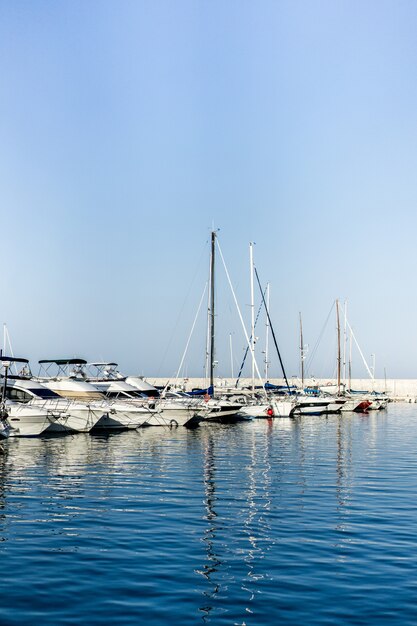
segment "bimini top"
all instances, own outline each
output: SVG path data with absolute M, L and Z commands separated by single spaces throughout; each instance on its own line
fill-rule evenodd
M 102 367 L 117 367 L 118 364 L 113 362 L 92 362 L 88 364 L 89 366 Z
M 30 360 L 23 358 L 11 357 L 2 355 L 1 357 L 0 355 L 0 361 L 9 362 L 15 362 L 28 364 Z
M 45 364 L 49 363 L 50 364 L 54 363 L 58 365 L 86 365 L 87 361 L 83 359 L 75 358 L 71 359 L 49 359 L 39 360 L 38 363 L 41 364 Z

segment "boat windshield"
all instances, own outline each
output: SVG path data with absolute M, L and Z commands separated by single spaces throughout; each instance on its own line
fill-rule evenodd
M 60 398 L 56 393 L 48 389 L 44 388 L 38 388 L 30 389 L 32 388 L 22 389 L 8 386 L 6 389 L 6 395 L 7 399 L 17 402 L 30 402 L 34 397 L 44 399 L 46 400 Z
M 27 391 L 35 396 L 39 398 L 46 399 L 58 399 L 62 396 L 60 396 L 58 394 L 51 390 L 46 388 L 38 388 L 30 389 L 31 388 L 27 389 Z
M 120 398 L 128 398 L 132 399 L 141 398 L 141 399 L 145 397 L 141 392 L 129 391 L 119 390 L 121 391 L 107 391 L 106 393 L 106 397 L 109 398 L 113 399 Z

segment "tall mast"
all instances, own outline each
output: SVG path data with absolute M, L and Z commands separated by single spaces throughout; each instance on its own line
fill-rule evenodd
M 234 377 L 233 358 L 233 352 L 232 339 L 232 335 L 230 332 L 229 337 L 230 354 L 231 366 L 231 374 L 232 380 Z
M 343 380 L 345 384 L 346 382 L 346 363 L 347 341 L 347 302 L 345 299 L 344 308 L 344 323 L 343 344 Z
M 252 361 L 251 365 L 252 389 L 252 394 L 254 393 L 255 367 L 255 324 L 254 301 L 254 288 L 253 265 L 253 245 L 252 241 L 249 245 L 250 259 L 250 296 L 251 318 L 251 340 L 250 345 Z
M 269 365 L 269 325 L 269 319 L 268 315 L 270 304 L 270 285 L 271 284 L 267 283 L 266 302 L 266 327 L 265 350 L 265 380 L 268 381 Z
M 372 373 L 372 391 L 374 391 L 375 377 L 375 354 L 373 354 L 371 355 L 372 359 L 372 369 L 371 367 Z
M 337 391 L 338 395 L 340 394 L 341 374 L 341 340 L 340 325 L 339 306 L 339 302 L 340 301 L 336 300 L 336 309 L 337 331 Z
M 349 369 L 348 367 L 349 373 L 349 390 L 351 390 L 352 386 L 351 387 L 352 373 L 352 331 L 350 328 L 349 343 Z
M 210 343 L 209 356 L 210 382 L 210 386 L 212 389 L 211 393 L 213 393 L 214 387 L 214 359 L 215 357 L 214 352 L 215 348 L 214 344 L 215 326 L 215 282 L 214 278 L 215 256 L 215 249 L 216 235 L 215 231 L 212 231 L 211 236 L 211 255 L 210 274 L 211 278 L 210 285 L 210 303 L 209 307 L 210 323 Z
M 301 372 L 301 377 L 302 389 L 304 389 L 304 349 L 303 336 L 302 319 L 301 312 L 299 313 L 300 331 L 300 350 Z

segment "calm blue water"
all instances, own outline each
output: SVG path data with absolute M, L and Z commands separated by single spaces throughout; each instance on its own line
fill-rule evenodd
M 283 624 L 416 625 L 417 613 L 417 405 L 390 405 L 387 411 L 372 414 L 303 418 L 299 420 L 256 421 L 228 426 L 204 426 L 192 431 L 154 428 L 105 436 L 80 435 L 53 439 L 9 440 L 0 459 L 0 624 L 86 625 L 197 624 L 264 626 Z

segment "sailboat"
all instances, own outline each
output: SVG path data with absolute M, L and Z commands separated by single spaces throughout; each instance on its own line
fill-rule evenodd
M 215 397 L 214 373 L 215 357 L 215 261 L 216 239 L 216 231 L 211 231 L 211 238 L 210 273 L 210 293 L 208 311 L 209 324 L 208 347 L 208 360 L 209 384 L 205 394 L 206 406 L 208 411 L 203 421 L 230 422 L 238 421 L 246 418 L 238 414 L 243 405 L 238 401 Z
M 353 411 L 358 412 L 364 412 L 368 411 L 372 403 L 363 393 L 356 396 L 350 394 L 344 383 L 342 385 L 341 366 L 342 362 L 341 345 L 341 331 L 340 324 L 339 301 L 337 298 L 335 302 L 336 318 L 337 342 L 337 358 L 336 362 L 337 368 L 337 376 L 336 385 L 326 385 L 320 388 L 321 392 L 329 395 L 332 394 L 337 405 L 340 405 L 339 411 L 344 412 L 349 412 Z
M 288 395 L 285 399 L 276 397 L 268 394 L 257 365 L 255 355 L 255 345 L 256 341 L 255 334 L 254 282 L 254 274 L 258 278 L 253 259 L 253 243 L 249 243 L 249 250 L 250 266 L 251 332 L 250 341 L 248 346 L 251 354 L 251 388 L 252 398 L 245 407 L 241 409 L 240 414 L 249 415 L 256 418 L 290 417 L 295 406 L 294 400 Z M 262 304 L 266 312 L 268 322 L 267 329 L 272 328 L 269 313 L 269 305 L 265 301 L 265 294 L 258 279 L 262 300 Z M 259 397 L 255 392 L 255 369 L 261 384 L 259 391 L 261 395 Z

